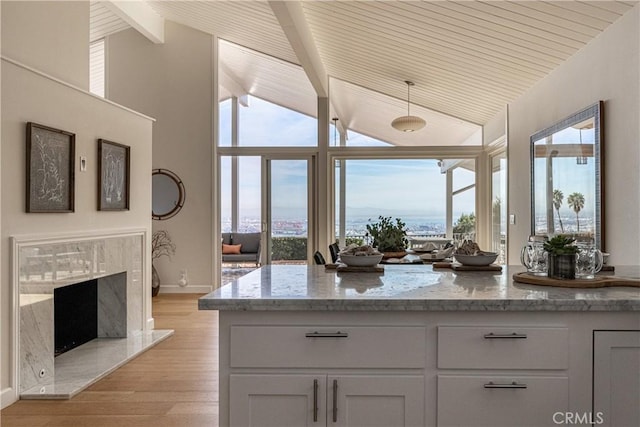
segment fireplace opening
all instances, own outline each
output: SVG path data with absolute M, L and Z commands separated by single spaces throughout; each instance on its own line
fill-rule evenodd
M 98 337 L 98 288 L 96 279 L 54 289 L 54 357 L 59 355 L 94 339 Z

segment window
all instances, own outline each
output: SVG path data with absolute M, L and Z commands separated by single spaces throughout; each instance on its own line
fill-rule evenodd
M 468 239 L 475 240 L 476 221 L 475 210 L 475 161 L 471 160 L 467 160 L 459 163 L 452 169 L 453 181 L 452 204 L 453 231 L 454 239 Z
M 441 173 L 436 159 L 346 159 L 341 161 L 336 161 L 336 235 L 340 235 L 340 218 L 344 218 L 344 233 L 348 244 L 353 239 L 362 239 L 366 232 L 366 224 L 376 220 L 380 216 L 388 216 L 400 218 L 405 223 L 409 235 L 418 236 L 444 236 L 446 232 L 446 175 Z M 338 184 L 340 173 L 338 168 L 344 164 L 344 216 L 341 215 L 340 193 Z
M 89 62 L 89 69 L 90 75 L 89 74 L 90 92 L 101 97 L 105 97 L 105 39 L 100 39 L 90 43 Z
M 388 146 L 392 146 L 392 144 L 365 135 L 351 130 L 349 129 L 347 132 L 346 146 L 351 147 L 367 147 Z M 340 146 L 340 137 L 334 125 L 330 123 L 330 146 Z
M 506 182 L 507 176 L 506 172 L 507 164 L 506 152 L 502 152 L 491 157 L 492 183 L 492 202 L 491 211 L 492 225 L 491 229 L 492 243 L 492 251 L 499 253 L 498 262 L 502 264 L 506 263 L 506 244 L 507 222 L 507 212 L 506 207 L 507 193 Z
M 239 107 L 239 146 L 266 147 L 312 147 L 317 146 L 317 119 L 252 96 L 248 96 L 249 100 L 249 107 Z
M 261 159 L 257 156 L 221 156 L 221 232 L 257 232 L 261 230 Z M 233 161 L 237 162 L 237 174 L 239 181 L 237 192 L 233 192 L 233 176 L 234 172 L 232 167 Z M 237 209 L 237 213 L 234 219 L 234 205 Z
M 232 97 L 219 103 L 219 146 L 223 147 L 227 147 L 232 145 Z

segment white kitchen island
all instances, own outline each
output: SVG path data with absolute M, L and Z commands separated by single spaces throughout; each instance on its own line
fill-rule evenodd
M 200 310 L 219 310 L 220 426 L 406 426 L 485 425 L 489 426 L 556 425 L 578 420 L 607 425 L 640 425 L 640 288 L 575 289 L 537 286 L 514 283 L 511 278 L 521 267 L 505 267 L 502 273 L 435 270 L 429 265 L 386 265 L 384 273 L 341 273 L 318 266 L 265 266 L 199 299 Z M 639 268 L 618 268 L 617 275 L 640 277 Z

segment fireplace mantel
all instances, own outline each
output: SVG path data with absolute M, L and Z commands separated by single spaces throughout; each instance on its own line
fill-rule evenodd
M 150 308 L 151 291 L 149 281 L 150 257 L 146 250 L 148 230 L 134 230 L 76 234 L 72 235 L 16 236 L 11 238 L 13 253 L 13 285 L 15 300 L 15 334 L 16 338 L 15 385 L 20 398 L 69 398 L 143 351 L 171 335 L 173 331 L 152 330 L 148 325 L 152 323 Z M 122 298 L 126 301 L 126 332 L 123 338 L 107 338 L 107 334 L 80 346 L 54 359 L 53 345 L 54 303 L 54 289 L 94 279 L 100 280 L 113 275 L 126 278 L 126 293 Z

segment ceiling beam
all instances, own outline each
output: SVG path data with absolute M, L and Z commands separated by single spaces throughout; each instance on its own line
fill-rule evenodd
M 114 14 L 124 21 L 154 43 L 159 44 L 164 43 L 164 30 L 165 20 L 159 15 L 148 5 L 146 1 L 103 1 L 104 6 Z
M 234 96 L 238 99 L 238 101 L 242 106 L 247 107 L 249 106 L 249 102 L 248 97 L 249 92 L 237 80 L 227 65 L 221 62 L 219 64 L 219 84 L 230 92 Z
M 269 1 L 269 5 L 283 30 L 292 48 L 308 77 L 318 96 L 324 98 L 328 97 L 328 76 L 315 44 L 311 31 L 305 18 L 301 3 L 297 1 Z

